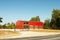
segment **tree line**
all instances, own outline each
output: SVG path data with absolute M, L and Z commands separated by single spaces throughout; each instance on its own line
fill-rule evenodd
M 12 23 L 6 23 L 2 25 L 2 24 L 0 24 L 0 28 L 1 29 L 14 29 L 15 27 L 15 23 L 11 22 Z M 0 23 L 2 22 L 2 19 L 4 18 L 0 17 Z
M 53 9 L 52 14 L 52 15 L 51 19 L 46 19 L 44 22 L 44 28 L 47 29 L 60 29 L 60 10 L 56 9 Z M 14 29 L 15 27 L 15 23 L 11 22 L 13 23 L 6 23 L 3 25 L 0 24 L 0 28 L 2 28 L 7 29 L 5 28 L 10 29 Z M 33 21 L 40 22 L 40 17 L 38 16 L 34 17 L 33 17 L 28 21 Z M 3 18 L 1 16 L 0 19 L 0 23 L 1 23 Z
M 52 14 L 52 18 L 50 19 L 46 19 L 44 23 L 46 29 L 60 29 L 60 10 L 56 9 L 53 9 Z
M 60 10 L 56 9 L 53 9 L 52 14 L 52 18 L 50 19 L 46 19 L 44 22 L 44 28 L 47 29 L 60 29 Z M 40 22 L 40 20 L 39 16 L 35 16 L 37 17 L 32 17 L 30 21 L 35 21 L 38 22 L 36 21 Z

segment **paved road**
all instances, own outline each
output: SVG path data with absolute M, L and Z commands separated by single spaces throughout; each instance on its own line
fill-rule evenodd
M 48 36 L 43 36 L 31 37 L 21 38 L 9 39 L 0 39 L 1 40 L 60 40 L 60 34 L 56 35 L 52 35 Z

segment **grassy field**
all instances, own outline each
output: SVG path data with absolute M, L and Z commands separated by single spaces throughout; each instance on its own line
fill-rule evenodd
M 0 38 L 3 37 L 8 36 L 12 37 L 10 36 L 15 36 L 20 35 L 20 33 L 15 31 L 4 30 L 0 30 Z M 36 32 L 53 32 L 60 33 L 60 30 L 56 30 L 50 29 L 43 29 L 41 30 L 29 30 L 27 31 Z
M 60 30 L 56 30 L 50 29 L 43 29 L 41 30 L 30 30 L 28 31 L 37 32 L 59 32 L 60 34 Z
M 21 33 L 17 32 L 6 30 L 0 30 L 0 38 L 3 37 L 8 36 L 6 37 L 16 36 L 20 34 Z

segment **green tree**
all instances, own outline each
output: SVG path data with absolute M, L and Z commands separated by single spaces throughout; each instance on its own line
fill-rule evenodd
M 5 28 L 7 27 L 5 23 L 3 26 L 2 24 L 2 28 L 5 29 L 7 29 Z
M 53 9 L 52 13 L 52 17 L 50 25 L 53 29 L 60 29 L 60 10 L 54 9 Z
M 1 23 L 3 18 L 1 17 L 0 17 L 0 21 Z M 2 25 L 0 23 L 0 28 L 2 28 Z
M 40 22 L 40 20 L 39 16 L 35 16 L 37 17 L 33 17 L 29 20 L 32 21 Z
M 0 21 L 1 23 L 3 18 L 1 17 L 0 17 Z
M 15 27 L 15 23 L 11 22 L 13 23 L 7 23 L 6 25 L 8 30 L 9 29 L 14 29 Z
M 32 17 L 30 21 L 36 21 L 36 18 L 34 17 Z
M 7 27 L 5 28 L 9 29 L 10 27 L 10 23 L 6 23 L 6 24 Z
M 46 21 L 45 19 L 44 25 L 45 30 L 46 29 L 50 29 L 50 20 L 48 19 Z
M 14 29 L 15 27 L 15 23 L 12 22 L 11 25 L 11 29 Z
M 2 25 L 0 23 L 0 28 L 2 28 Z
M 39 22 L 40 22 L 40 20 L 39 16 L 36 16 L 36 21 Z

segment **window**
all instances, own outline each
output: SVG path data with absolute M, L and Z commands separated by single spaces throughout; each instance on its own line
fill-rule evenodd
M 33 25 L 30 25 L 30 29 L 33 29 Z
M 35 29 L 38 29 L 38 25 L 37 26 L 36 24 Z

